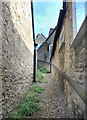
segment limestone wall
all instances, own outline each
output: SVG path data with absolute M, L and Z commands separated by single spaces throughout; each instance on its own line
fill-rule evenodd
M 86 64 L 85 58 L 86 60 L 85 51 L 86 53 L 85 44 L 85 36 L 82 36 L 82 38 L 80 42 L 78 42 L 78 43 L 75 47 L 71 47 L 71 44 L 73 40 L 73 29 L 72 12 L 72 3 L 68 2 L 67 1 L 66 7 L 67 9 L 65 17 L 63 22 L 64 28 L 64 38 L 65 42 L 64 42 L 59 51 L 59 46 L 60 36 L 57 41 L 57 45 L 54 57 L 53 58 L 53 62 L 55 66 L 62 70 L 76 82 L 80 85 L 80 87 L 84 89 L 85 91 L 85 80 L 86 74 L 85 70 Z M 67 81 L 63 79 L 63 77 L 55 71 L 53 71 L 56 78 L 58 84 L 58 88 L 59 88 L 63 97 L 64 103 L 66 106 L 66 115 L 71 118 L 80 118 L 85 117 L 86 112 L 85 109 L 85 104 L 77 94 Z
M 34 49 L 33 44 L 32 25 L 31 12 L 31 3 L 29 2 L 15 2 L 11 0 L 8 2 L 1 2 L 0 5 L 2 6 L 2 10 L 1 8 L 0 12 L 2 16 L 2 37 L 0 37 L 0 43 L 2 40 L 2 63 L 0 68 L 2 68 L 2 107 L 2 111 L 3 115 L 7 116 L 10 111 L 12 111 L 23 96 L 27 91 L 29 87 L 29 86 L 32 82 L 33 76 L 33 53 Z M 1 62 L 1 57 L 0 60 Z
M 1 11 L 0 14 L 0 118 L 1 120 L 2 112 L 2 39 L 1 41 L 2 33 L 2 20 Z M 2 7 L 0 3 L 0 12 L 2 9 Z

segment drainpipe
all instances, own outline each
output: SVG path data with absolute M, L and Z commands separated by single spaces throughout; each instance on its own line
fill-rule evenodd
M 35 42 L 35 38 L 34 25 L 34 21 L 33 8 L 33 0 L 31 0 L 31 6 L 32 18 L 32 23 L 33 35 L 34 47 L 34 61 L 33 74 L 33 83 L 36 82 L 36 48 L 37 44 Z

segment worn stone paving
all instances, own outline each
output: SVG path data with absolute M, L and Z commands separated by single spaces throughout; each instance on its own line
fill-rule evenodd
M 41 111 L 39 111 L 33 115 L 33 117 L 40 118 L 65 118 L 65 113 L 63 104 L 61 99 L 61 95 L 59 91 L 58 90 L 58 86 L 56 80 L 54 79 L 52 74 L 48 73 L 49 74 L 43 74 L 44 76 L 43 83 L 38 83 L 45 88 L 45 89 L 41 95 L 40 94 L 41 99 L 40 104 L 42 108 Z

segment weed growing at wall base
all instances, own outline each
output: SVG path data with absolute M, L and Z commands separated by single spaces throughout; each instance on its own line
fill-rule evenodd
M 46 69 L 42 67 L 38 67 L 40 66 L 36 67 L 39 68 L 37 69 L 43 73 L 49 73 L 51 72 Z
M 43 92 L 44 88 L 36 84 L 35 84 L 29 88 L 31 89 L 29 90 L 36 92 L 37 94 L 41 94 Z
M 38 96 L 38 94 L 41 94 L 43 92 L 44 88 L 36 84 L 32 84 L 34 85 L 30 86 L 29 92 L 27 93 L 24 99 L 23 99 L 21 103 L 15 111 L 10 114 L 10 118 L 27 118 L 27 117 L 32 115 L 39 110 L 41 110 L 41 106 L 39 105 L 40 99 Z
M 42 82 L 43 77 L 44 78 L 42 74 L 38 68 L 37 70 L 37 82 L 43 83 Z
M 46 69 L 41 67 L 37 67 L 37 82 L 43 83 L 42 82 L 43 78 L 44 78 L 42 74 L 43 73 L 50 73 L 50 71 L 46 70 Z M 41 74 L 41 72 L 42 72 L 42 73 Z

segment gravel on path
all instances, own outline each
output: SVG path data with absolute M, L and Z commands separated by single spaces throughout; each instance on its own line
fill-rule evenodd
M 38 118 L 65 118 L 65 114 L 64 107 L 62 103 L 60 91 L 59 93 L 58 88 L 57 81 L 56 81 L 51 73 L 47 73 L 49 74 L 43 74 L 44 78 L 43 79 L 43 83 L 37 83 L 40 85 L 44 87 L 45 89 L 42 94 L 40 94 L 41 99 L 40 103 L 39 103 L 41 107 L 41 111 L 39 111 L 33 115 L 33 117 Z

